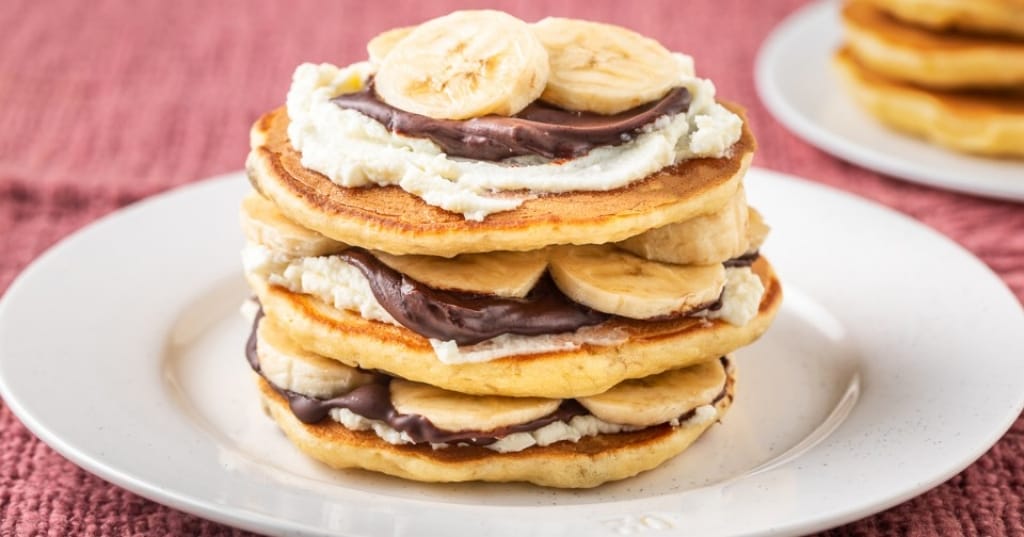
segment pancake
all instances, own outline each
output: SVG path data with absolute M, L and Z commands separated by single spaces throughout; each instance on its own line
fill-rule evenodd
M 847 45 L 851 53 L 865 67 L 889 78 L 935 89 L 982 88 L 1005 88 L 1024 87 L 1024 40 L 957 33 L 940 33 L 906 24 L 865 2 L 857 0 L 846 4 L 842 13 Z
M 962 31 L 974 33 L 1024 37 L 1024 2 L 1008 0 L 866 0 L 871 4 L 908 23 L 937 31 Z
M 266 412 L 302 452 L 334 468 L 357 468 L 423 482 L 527 482 L 550 487 L 588 488 L 650 470 L 686 449 L 728 410 L 734 398 L 734 373 L 728 354 L 763 335 L 783 300 L 780 282 L 759 249 L 767 229 L 743 198 L 742 182 L 757 146 L 741 107 L 716 100 L 713 84 L 696 76 L 692 60 L 621 27 L 566 19 L 547 19 L 532 26 L 496 11 L 461 11 L 417 26 L 384 33 L 367 45 L 372 60 L 345 66 L 304 63 L 296 68 L 284 107 L 266 113 L 252 126 L 246 169 L 255 193 L 243 200 L 242 223 L 247 242 L 241 259 L 255 302 L 246 353 Z M 722 158 L 692 158 L 665 166 L 683 155 L 714 155 Z M 580 51 L 599 61 L 572 63 Z M 499 68 L 465 71 L 478 62 Z M 541 36 L 574 35 L 569 43 Z
M 858 62 L 847 48 L 836 53 L 833 62 L 849 90 L 862 107 L 888 126 L 955 150 L 989 156 L 1024 157 L 1024 95 L 975 92 L 943 92 L 926 90 L 910 85 L 892 81 L 873 73 Z
M 309 351 L 364 369 L 383 371 L 396 376 L 468 394 L 568 398 L 601 393 L 625 379 L 641 377 L 717 358 L 754 341 L 768 328 L 782 301 L 781 286 L 767 260 L 761 258 L 751 266 L 766 288 L 757 315 L 745 326 L 736 326 L 720 320 L 708 321 L 697 317 L 662 321 L 636 321 L 619 318 L 599 325 L 600 329 L 628 335 L 623 343 L 602 346 L 585 344 L 577 349 L 515 356 L 477 363 L 446 364 L 439 361 L 428 340 L 404 327 L 364 319 L 357 313 L 337 309 L 311 296 L 299 294 L 249 278 L 266 314 L 283 327 L 297 344 Z
M 289 439 L 306 454 L 334 468 L 360 468 L 418 481 L 433 482 L 489 481 L 496 482 L 524 481 L 544 486 L 567 488 L 589 488 L 611 481 L 627 478 L 654 468 L 685 450 L 716 421 L 711 420 L 688 423 L 675 427 L 666 424 L 630 432 L 585 437 L 576 442 L 561 441 L 547 446 L 534 446 L 518 452 L 501 453 L 477 446 L 455 446 L 434 450 L 429 444 L 413 445 L 395 445 L 387 443 L 371 431 L 353 431 L 330 419 L 311 424 L 302 423 L 290 410 L 287 401 L 260 377 L 256 377 L 265 408 Z M 733 401 L 734 384 L 730 376 L 726 396 L 715 405 L 720 419 Z
M 354 188 L 339 187 L 320 174 L 303 167 L 287 136 L 288 116 L 282 107 L 259 118 L 251 132 L 252 149 L 247 162 L 247 172 L 254 187 L 274 203 L 288 219 L 343 243 L 399 254 L 421 254 L 448 257 L 463 253 L 504 250 L 517 251 L 532 250 L 554 244 L 583 244 L 619 241 L 651 229 L 718 210 L 734 195 L 753 156 L 755 142 L 744 117 L 743 135 L 726 159 L 701 158 L 681 162 L 626 187 L 609 191 L 583 191 L 545 195 L 525 202 L 515 210 L 492 214 L 482 221 L 473 221 L 431 205 L 395 186 Z M 742 115 L 740 107 L 729 105 L 730 110 Z

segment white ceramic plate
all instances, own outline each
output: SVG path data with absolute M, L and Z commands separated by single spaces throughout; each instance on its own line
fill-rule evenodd
M 927 490 L 968 465 L 1001 436 L 1024 405 L 1024 315 L 1019 304 L 995 275 L 956 244 L 904 217 L 823 187 L 759 169 L 749 172 L 748 194 L 775 229 L 765 250 L 782 277 L 787 298 L 774 326 L 760 342 L 738 353 L 739 382 L 736 403 L 724 421 L 673 462 L 637 478 L 587 491 L 558 491 L 523 485 L 423 485 L 358 471 L 332 472 L 298 454 L 261 412 L 242 351 L 248 328 L 236 310 L 247 293 L 240 272 L 237 206 L 248 185 L 240 174 L 204 182 L 147 200 L 93 224 L 43 255 L 15 281 L 0 304 L 0 392 L 17 416 L 49 445 L 82 467 L 143 496 L 201 516 L 264 533 L 283 535 L 425 535 L 472 536 L 673 534 L 678 535 L 801 534 L 865 516 Z
M 762 46 L 756 65 L 756 84 L 761 99 L 775 118 L 807 142 L 843 159 L 876 171 L 926 185 L 991 197 L 1024 201 L 1024 161 L 989 159 L 959 154 L 887 129 L 858 107 L 842 86 L 830 63 L 832 54 L 840 45 L 842 37 L 838 2 L 823 1 L 810 4 L 797 11 L 775 29 Z

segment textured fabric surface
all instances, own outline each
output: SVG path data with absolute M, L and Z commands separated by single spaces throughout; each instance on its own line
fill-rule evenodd
M 247 127 L 261 112 L 281 104 L 294 66 L 302 61 L 345 63 L 362 58 L 364 41 L 380 30 L 411 23 L 471 4 L 466 2 L 242 1 L 117 2 L 105 0 L 6 0 L 0 18 L 0 292 L 34 258 L 60 238 L 100 216 L 137 199 L 214 174 L 240 169 L 247 150 Z M 798 140 L 773 120 L 755 95 L 752 70 L 757 48 L 773 26 L 802 3 L 798 0 L 735 0 L 647 1 L 631 7 L 620 0 L 493 1 L 488 4 L 531 20 L 551 13 L 620 23 L 652 35 L 672 49 L 694 54 L 701 74 L 714 79 L 722 96 L 746 105 L 761 146 L 755 164 L 800 175 L 879 202 L 907 214 L 959 242 L 987 263 L 1020 297 L 1024 296 L 1024 206 L 954 194 L 900 182 L 840 161 Z M 248 535 L 159 505 L 111 485 L 75 467 L 31 435 L 4 406 L 0 411 L 0 536 L 60 535 Z M 1024 420 L 1019 420 L 1009 433 L 974 465 L 937 488 L 888 511 L 825 533 L 831 536 L 915 535 L 1024 536 Z

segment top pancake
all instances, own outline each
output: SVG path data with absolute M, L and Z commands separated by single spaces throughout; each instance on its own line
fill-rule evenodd
M 855 0 L 845 4 L 842 14 L 847 46 L 860 63 L 874 71 L 890 78 L 934 89 L 985 88 L 1024 88 L 1024 40 L 953 32 L 938 32 L 908 24 L 892 16 L 865 0 Z
M 1017 0 L 867 0 L 871 4 L 908 23 L 939 31 L 956 30 L 985 34 L 1024 37 L 1024 2 Z
M 504 250 L 519 251 L 533 250 L 554 244 L 585 244 L 618 241 L 645 231 L 713 211 L 724 205 L 737 190 L 754 153 L 755 141 L 744 120 L 743 134 L 727 158 L 702 158 L 683 161 L 625 187 L 609 191 L 582 191 L 545 195 L 526 201 L 515 210 L 491 214 L 482 221 L 472 221 L 429 204 L 396 186 L 351 188 L 338 186 L 319 173 L 301 166 L 301 156 L 292 146 L 287 135 L 288 117 L 283 107 L 262 116 L 251 129 L 251 151 L 246 167 L 253 186 L 276 204 L 289 219 L 341 242 L 396 254 L 422 254 L 448 257 L 464 253 Z M 739 106 L 725 105 L 742 116 Z

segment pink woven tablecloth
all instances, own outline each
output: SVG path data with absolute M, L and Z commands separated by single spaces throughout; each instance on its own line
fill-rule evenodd
M 303 61 L 346 63 L 363 57 L 365 40 L 381 30 L 418 21 L 470 4 L 457 2 L 227 1 L 140 1 L 6 0 L 0 12 L 0 289 L 4 291 L 18 272 L 55 241 L 96 218 L 140 198 L 214 174 L 240 169 L 247 150 L 249 124 L 262 112 L 282 103 L 294 66 Z M 922 221 L 967 247 L 997 272 L 1019 297 L 1024 296 L 1024 205 L 987 200 L 910 185 L 856 167 L 818 151 L 790 134 L 768 114 L 754 92 L 752 69 L 757 48 L 774 25 L 803 2 L 796 0 L 713 0 L 626 2 L 619 0 L 526 0 L 489 3 L 532 21 L 550 13 L 616 22 L 654 36 L 671 48 L 695 55 L 700 73 L 715 80 L 721 95 L 745 104 L 761 146 L 755 164 L 807 177 L 882 203 Z M 243 535 L 238 531 L 147 501 L 80 470 L 33 437 L 4 406 L 0 412 L 0 535 Z M 1024 536 L 1024 420 L 1019 420 L 1009 433 L 974 465 L 936 489 L 885 512 L 826 533 L 830 535 L 915 535 Z

